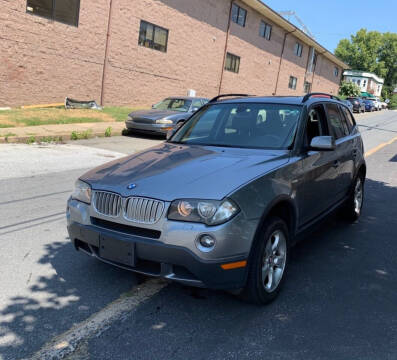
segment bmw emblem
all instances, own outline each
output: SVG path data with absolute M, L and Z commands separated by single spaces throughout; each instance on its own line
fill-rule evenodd
M 127 188 L 127 189 L 131 190 L 135 188 L 136 188 L 137 185 L 133 183 L 132 183 L 128 185 Z

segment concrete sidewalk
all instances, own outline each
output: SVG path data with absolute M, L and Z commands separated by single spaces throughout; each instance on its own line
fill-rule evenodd
M 95 123 L 79 123 L 69 124 L 45 125 L 22 127 L 4 128 L 0 129 L 0 143 L 22 143 L 38 141 L 63 141 L 71 139 L 72 132 L 76 132 L 80 135 L 84 134 L 89 137 L 100 136 L 104 136 L 107 128 L 111 127 L 111 135 L 113 136 L 120 135 L 125 127 L 125 122 L 97 122 Z

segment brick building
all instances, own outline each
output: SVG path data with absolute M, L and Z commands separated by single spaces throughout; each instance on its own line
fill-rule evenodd
M 194 89 L 198 96 L 210 97 L 220 93 L 241 92 L 259 95 L 300 95 L 310 90 L 337 94 L 341 76 L 346 65 L 307 35 L 258 0 L 68 0 L 0 0 L 2 7 L 0 18 L 0 106 L 16 106 L 20 105 L 62 102 L 65 96 L 81 99 L 94 99 L 105 104 L 115 104 L 148 105 L 170 95 L 185 95 L 189 89 Z

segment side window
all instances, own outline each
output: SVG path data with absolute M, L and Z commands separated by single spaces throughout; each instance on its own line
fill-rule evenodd
M 352 129 L 355 125 L 355 122 L 353 117 L 349 110 L 345 107 L 344 106 L 340 106 L 347 122 L 347 125 L 349 129 L 349 131 L 350 133 Z
M 310 145 L 311 142 L 314 137 L 326 135 L 327 133 L 325 126 L 324 110 L 322 105 L 317 105 L 310 110 L 308 116 L 306 127 L 306 146 Z
M 337 139 L 341 138 L 349 134 L 348 130 L 347 125 L 342 117 L 338 107 L 336 104 L 326 104 L 327 111 L 328 117 L 328 122 L 330 130 L 332 135 Z
M 192 106 L 194 108 L 200 108 L 202 105 L 201 99 L 197 100 L 194 100 Z

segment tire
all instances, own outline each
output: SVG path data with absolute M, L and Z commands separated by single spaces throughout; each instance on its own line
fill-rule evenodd
M 270 217 L 265 222 L 261 236 L 254 245 L 249 263 L 247 283 L 240 296 L 243 299 L 248 302 L 260 305 L 267 304 L 276 298 L 281 288 L 284 281 L 288 264 L 290 250 L 289 233 L 286 223 L 281 219 L 277 217 Z
M 365 180 L 364 176 L 361 172 L 356 178 L 353 184 L 352 188 L 351 193 L 342 210 L 342 215 L 347 221 L 354 222 L 358 220 L 361 214 L 364 201 L 364 184 Z

